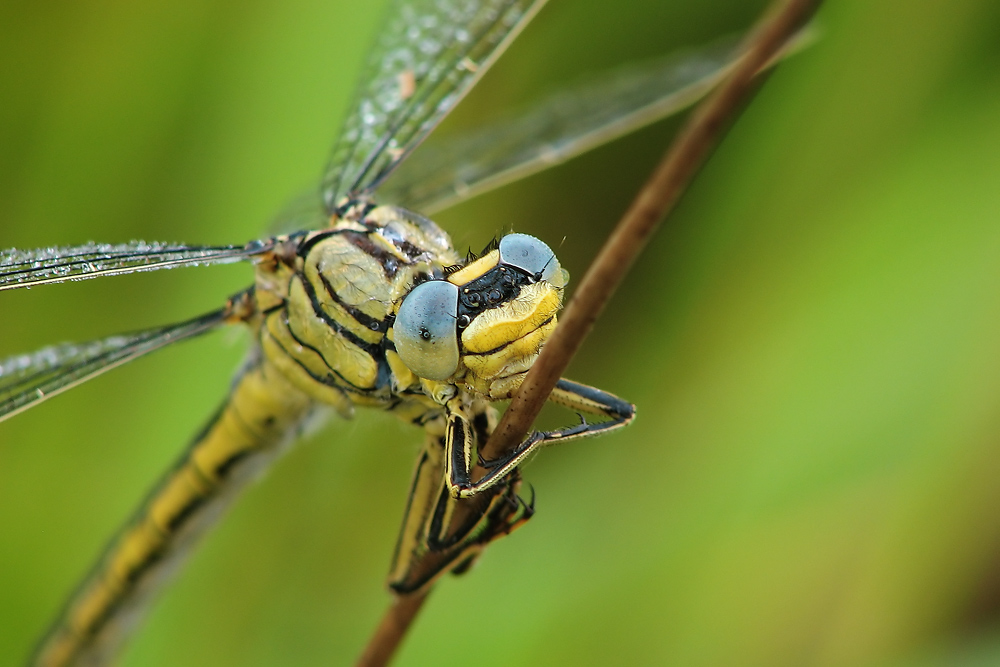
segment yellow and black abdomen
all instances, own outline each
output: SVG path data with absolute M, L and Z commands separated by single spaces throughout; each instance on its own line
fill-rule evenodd
M 145 609 L 145 603 L 187 551 L 189 544 L 213 522 L 240 488 L 294 437 L 300 424 L 307 416 L 313 403 L 309 398 L 290 385 L 270 363 L 256 355 L 238 376 L 225 403 L 170 473 L 164 478 L 123 531 L 114 540 L 99 563 L 73 597 L 35 654 L 34 664 L 43 666 L 101 664 L 111 656 Z

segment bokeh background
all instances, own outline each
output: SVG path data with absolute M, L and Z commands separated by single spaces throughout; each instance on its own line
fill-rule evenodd
M 992 0 L 839 1 L 821 11 L 822 40 L 773 74 L 642 259 L 572 366 L 571 376 L 627 397 L 638 405 L 639 420 L 623 434 L 545 452 L 525 467 L 540 513 L 522 531 L 492 547 L 472 573 L 439 585 L 399 656 L 398 664 L 957 665 L 1000 665 L 1000 6 Z M 236 244 L 257 236 L 287 195 L 318 177 L 383 6 L 375 2 L 172 0 L 88 2 L 0 4 L 0 248 L 145 239 Z M 356 656 L 389 600 L 383 584 L 420 433 L 378 413 L 362 413 L 352 422 L 335 422 L 303 443 L 243 498 L 160 600 L 124 656 L 125 665 L 346 665 Z M 17 664 L 108 538 L 221 399 L 246 344 L 239 332 L 224 332 L 161 351 L 0 425 L 0 664 Z M 459 132 L 593 70 L 694 46 L 747 27 L 763 6 L 761 1 L 553 0 L 441 131 Z M 463 250 L 511 227 L 546 239 L 577 278 L 677 128 L 671 120 L 437 216 Z M 245 265 L 171 271 L 6 293 L 0 299 L 0 356 L 183 319 L 213 308 L 251 278 Z

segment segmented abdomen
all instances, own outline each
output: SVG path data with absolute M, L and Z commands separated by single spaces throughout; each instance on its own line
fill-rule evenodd
M 143 612 L 150 597 L 178 563 L 192 541 L 208 528 L 247 481 L 293 440 L 299 426 L 313 406 L 310 399 L 290 385 L 270 363 L 258 359 L 248 364 L 237 377 L 226 401 L 174 468 L 166 475 L 135 516 L 115 538 L 91 574 L 85 580 L 40 645 L 33 661 L 35 665 L 100 665 L 109 660 Z

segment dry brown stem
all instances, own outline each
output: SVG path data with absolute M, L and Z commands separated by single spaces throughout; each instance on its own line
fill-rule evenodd
M 428 590 L 406 595 L 396 595 L 391 606 L 387 609 L 364 651 L 356 663 L 358 667 L 381 667 L 388 664 L 423 604 L 429 594 Z

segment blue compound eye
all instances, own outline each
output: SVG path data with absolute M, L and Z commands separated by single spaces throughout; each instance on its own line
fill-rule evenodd
M 539 276 L 543 280 L 551 282 L 559 270 L 559 264 L 554 254 L 546 244 L 534 237 L 528 235 L 515 233 L 504 236 L 499 242 L 500 263 L 518 268 L 533 276 Z
M 459 294 L 459 287 L 444 280 L 435 280 L 418 285 L 404 299 L 398 311 L 393 329 L 395 347 L 401 359 L 412 372 L 418 376 L 429 380 L 442 381 L 454 374 L 458 367 L 459 355 L 456 324 Z

